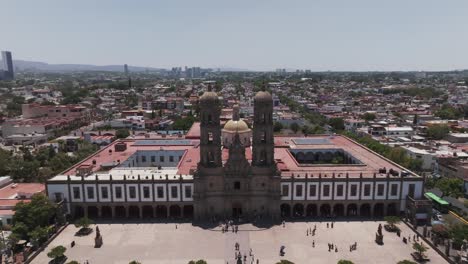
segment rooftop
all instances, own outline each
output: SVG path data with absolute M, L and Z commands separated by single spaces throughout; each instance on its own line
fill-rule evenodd
M 275 158 L 282 177 L 289 177 L 293 175 L 301 177 L 318 177 L 319 173 L 323 177 L 346 177 L 346 173 L 350 178 L 367 177 L 386 177 L 386 173 L 379 173 L 380 169 L 393 170 L 399 172 L 407 170 L 344 136 L 337 136 L 317 135 L 308 137 L 275 137 Z M 101 178 L 111 174 L 115 177 L 119 175 L 154 175 L 191 175 L 197 169 L 197 165 L 200 159 L 199 140 L 177 139 L 146 140 L 142 139 L 126 139 L 115 141 L 74 166 L 63 172 L 61 177 L 57 176 L 56 180 L 66 179 L 66 175 L 77 175 L 77 167 L 87 167 L 91 169 L 91 174 Z M 118 167 L 106 169 L 100 166 L 107 164 L 119 164 L 124 162 L 133 155 L 137 153 L 144 153 L 148 151 L 183 151 L 179 162 L 173 165 L 177 167 L 160 168 L 158 173 L 157 167 L 130 167 L 126 168 Z M 357 162 L 351 163 L 329 164 L 306 164 L 298 162 L 292 153 L 307 152 L 321 153 L 321 152 L 341 152 L 353 158 Z M 126 148 L 121 151 L 115 151 L 115 145 L 126 143 Z M 225 148 L 222 152 L 222 158 L 224 162 L 228 160 L 228 152 Z M 251 148 L 246 147 L 246 159 L 251 160 Z M 418 176 L 410 173 L 409 176 Z

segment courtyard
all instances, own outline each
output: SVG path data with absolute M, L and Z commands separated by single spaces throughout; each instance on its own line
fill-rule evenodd
M 282 259 L 287 259 L 297 264 L 313 263 L 326 264 L 334 264 L 341 259 L 348 259 L 357 264 L 377 263 L 382 264 L 395 264 L 399 261 L 405 259 L 412 260 L 412 243 L 404 244 L 401 238 L 411 236 L 412 242 L 414 233 L 404 224 L 398 224 L 402 231 L 402 237 L 384 230 L 384 245 L 380 246 L 374 242 L 375 236 L 379 223 L 385 224 L 384 222 L 372 221 L 335 222 L 333 228 L 327 226 L 327 222 L 287 222 L 284 227 L 279 225 L 266 229 L 261 229 L 249 224 L 240 225 L 237 233 L 230 232 L 222 233 L 220 227 L 212 229 L 204 229 L 188 223 L 177 224 L 173 223 L 98 223 L 99 228 L 103 237 L 104 245 L 100 248 L 94 248 L 94 240 L 95 232 L 83 237 L 78 237 L 74 235 L 78 229 L 71 224 L 35 258 L 31 263 L 44 264 L 50 261 L 46 254 L 55 246 L 62 245 L 68 249 L 65 253 L 69 261 L 75 260 L 82 264 L 87 260 L 91 264 L 127 264 L 132 260 L 136 260 L 144 264 L 185 264 L 192 260 L 204 259 L 210 264 L 233 264 L 235 256 L 235 244 L 239 243 L 242 255 L 247 255 L 247 263 L 251 263 L 252 258 L 249 254 L 251 248 L 255 261 L 259 258 L 259 263 L 273 264 Z M 430 247 L 426 253 L 432 264 L 448 263 Z M 328 251 L 328 243 L 333 243 L 338 248 L 338 252 Z M 307 235 L 307 229 L 316 227 L 315 236 Z M 285 247 L 285 256 L 280 258 L 279 253 L 281 245 Z M 358 248 L 350 253 L 350 245 L 356 243 Z M 72 240 L 77 244 L 73 247 L 69 247 Z M 311 246 L 315 241 L 315 247 Z

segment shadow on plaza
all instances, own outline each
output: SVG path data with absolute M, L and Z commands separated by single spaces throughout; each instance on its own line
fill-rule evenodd
M 287 226 L 288 223 L 321 223 L 334 222 L 338 223 L 355 222 L 368 222 L 383 221 L 383 218 L 355 217 L 350 218 L 346 217 L 322 217 L 320 218 L 317 217 L 313 218 L 287 218 L 280 220 L 272 220 L 268 219 L 253 221 L 232 221 L 236 225 L 250 224 L 259 229 L 268 229 L 277 226 L 282 225 L 283 220 Z M 147 219 L 95 219 L 94 221 L 96 225 L 103 224 L 171 224 L 175 225 L 180 224 L 190 224 L 193 226 L 208 230 L 219 231 L 213 229 L 219 227 L 220 223 L 224 223 L 224 221 L 193 220 L 191 219 L 170 219 L 158 220 L 149 218 Z

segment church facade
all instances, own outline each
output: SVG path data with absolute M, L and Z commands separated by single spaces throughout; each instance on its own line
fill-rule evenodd
M 49 198 L 63 204 L 66 212 L 75 217 L 109 218 L 188 219 L 200 220 L 213 218 L 254 220 L 260 217 L 270 219 L 331 217 L 367 217 L 405 214 L 416 223 L 430 220 L 430 205 L 423 195 L 424 179 L 346 137 L 337 135 L 317 135 L 306 137 L 275 136 L 273 132 L 273 103 L 271 95 L 265 91 L 258 92 L 254 98 L 254 111 L 253 130 L 239 117 L 238 106 L 234 107 L 233 119 L 222 128 L 220 120 L 221 104 L 216 93 L 207 90 L 200 98 L 200 123 L 193 126 L 188 137 L 134 136 L 114 142 L 73 167 L 49 180 L 46 185 Z

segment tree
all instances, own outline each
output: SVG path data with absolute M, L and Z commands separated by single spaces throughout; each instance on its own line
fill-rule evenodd
M 90 219 L 86 217 L 82 217 L 82 218 L 76 220 L 74 224 L 75 226 L 75 227 L 86 230 L 86 228 L 87 230 L 92 223 L 93 225 L 93 221 Z
M 462 180 L 458 178 L 452 178 L 444 177 L 436 181 L 435 186 L 436 188 L 440 189 L 442 193 L 441 197 L 448 196 L 450 196 L 456 198 L 463 196 L 463 180 Z
M 408 260 L 403 260 L 401 261 L 400 261 L 396 264 L 416 264 L 418 263 Z
M 400 217 L 396 216 L 388 216 L 384 217 L 384 219 L 388 224 L 389 225 L 391 230 L 395 230 L 396 226 L 395 225 L 399 223 L 400 223 L 401 220 Z
M 456 108 L 453 107 L 447 104 L 445 104 L 439 110 L 435 112 L 435 115 L 441 118 L 442 119 L 448 119 L 450 120 L 457 119 L 463 116 L 463 113 Z
M 447 125 L 443 124 L 435 124 L 437 125 L 432 125 L 427 128 L 427 135 L 431 138 L 437 140 L 443 139 L 445 137 L 449 134 L 450 130 L 450 129 Z
M 280 132 L 283 128 L 283 125 L 279 122 L 275 122 L 274 125 L 273 129 L 275 133 L 276 132 Z
M 192 260 L 188 262 L 190 263 L 187 264 L 206 264 L 208 263 L 204 260 L 201 259 L 196 261 Z
M 142 264 L 139 262 L 134 260 L 130 262 L 128 263 L 130 264 Z
M 343 130 L 344 130 L 345 126 L 344 125 L 344 119 L 342 118 L 330 118 L 328 123 L 333 129 L 338 131 Z
M 376 115 L 373 113 L 366 112 L 362 117 L 364 120 L 368 121 L 372 121 L 376 119 Z
M 452 239 L 453 239 L 453 243 L 457 245 L 461 245 L 462 244 L 464 240 L 468 241 L 468 225 L 458 224 L 454 225 L 449 229 L 449 234 Z
M 43 227 L 37 226 L 33 231 L 29 232 L 29 234 L 30 240 L 33 245 L 33 246 L 38 247 L 47 241 L 48 235 L 49 234 L 48 229 L 47 227 Z
M 280 261 L 275 264 L 294 264 L 294 263 L 288 260 L 280 260 Z
M 47 253 L 47 255 L 48 257 L 53 259 L 54 262 L 58 262 L 58 260 L 62 259 L 66 250 L 66 248 L 60 245 L 60 246 L 55 247 L 51 249 L 51 251 Z
M 184 118 L 180 118 L 174 121 L 172 128 L 175 130 L 189 130 L 195 121 L 196 120 L 194 116 L 188 116 Z
M 118 129 L 116 132 L 116 137 L 119 139 L 127 138 L 130 134 L 128 129 Z
M 417 252 L 422 256 L 423 256 L 424 252 L 427 251 L 428 248 L 426 247 L 421 243 L 421 244 L 417 242 L 414 242 L 413 245 L 413 249 Z
M 290 126 L 290 129 L 295 133 L 297 133 L 300 127 L 295 121 L 294 124 L 293 122 Z
M 43 228 L 48 226 L 55 215 L 57 210 L 56 205 L 51 202 L 48 197 L 43 194 L 36 194 L 31 197 L 31 202 L 27 203 L 21 202 L 17 204 L 14 209 L 15 213 L 13 216 L 13 221 L 14 225 L 12 231 L 16 235 L 22 239 L 29 239 L 30 234 L 33 234 L 38 237 L 42 237 L 43 231 L 35 228 L 39 227 Z
M 354 264 L 352 261 L 348 260 L 342 260 L 344 259 L 340 260 L 336 263 L 339 264 Z
M 81 264 L 77 261 L 73 260 L 66 263 L 67 264 Z

